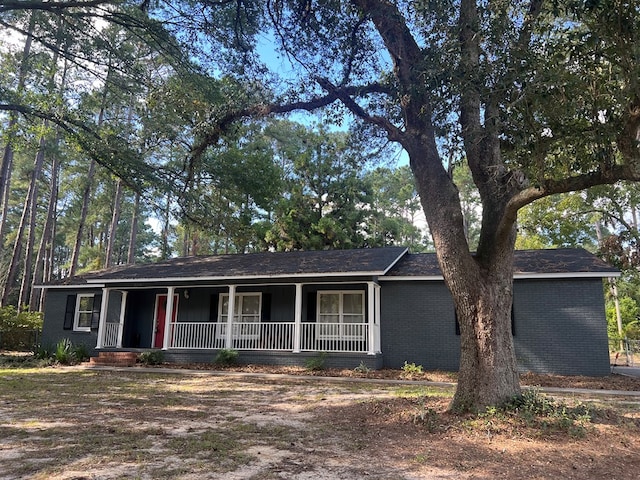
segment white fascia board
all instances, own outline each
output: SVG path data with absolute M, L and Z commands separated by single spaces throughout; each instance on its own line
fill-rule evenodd
M 388 272 L 396 265 L 398 261 L 408 253 L 408 248 L 405 248 L 391 264 L 386 268 L 382 274 L 383 275 L 384 275 Z
M 105 286 L 104 281 L 99 283 L 85 284 L 78 284 L 56 285 L 35 285 L 34 288 L 51 289 L 89 289 L 104 288 Z
M 531 279 L 539 279 L 582 278 L 616 278 L 621 276 L 621 272 L 577 272 L 573 273 L 518 273 L 514 274 L 514 280 Z M 443 281 L 444 277 L 441 275 L 434 275 L 432 276 L 400 276 L 380 277 L 378 281 Z
M 380 277 L 377 279 L 381 282 L 386 281 L 444 281 L 444 277 L 441 275 L 435 275 L 433 276 L 398 276 Z
M 296 274 L 263 275 L 243 276 L 193 277 L 144 278 L 105 279 L 95 280 L 96 284 L 101 283 L 105 284 L 122 283 L 157 283 L 161 282 L 168 283 L 199 282 L 222 281 L 255 280 L 264 280 L 288 278 L 294 279 L 299 278 L 349 277 L 378 276 L 382 275 L 383 271 L 375 271 L 371 272 L 347 272 Z M 92 279 L 87 279 L 88 284 L 92 282 Z
M 541 279 L 564 278 L 604 278 L 621 277 L 621 272 L 574 272 L 572 273 L 518 273 L 514 274 L 514 279 Z

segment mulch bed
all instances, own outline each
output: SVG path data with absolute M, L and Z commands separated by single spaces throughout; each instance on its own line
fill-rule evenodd
M 425 381 L 455 383 L 457 379 L 457 372 L 427 371 L 423 373 L 409 373 L 396 369 L 390 369 L 372 370 L 368 372 L 360 372 L 356 370 L 330 368 L 319 370 L 311 370 L 306 368 L 293 366 L 247 365 L 223 366 L 207 363 L 194 363 L 190 364 L 164 364 L 160 367 L 200 370 L 208 370 L 253 373 L 301 375 L 324 377 L 343 377 L 414 381 Z M 640 378 L 614 374 L 604 377 L 566 376 L 526 373 L 520 377 L 522 385 L 559 388 L 573 388 L 603 390 L 640 391 Z

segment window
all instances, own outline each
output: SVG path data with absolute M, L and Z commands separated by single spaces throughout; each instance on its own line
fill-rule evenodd
M 77 294 L 73 328 L 76 331 L 83 331 L 87 332 L 91 330 L 93 310 L 94 296 L 93 294 Z
M 247 324 L 245 325 L 234 326 L 233 331 L 233 337 L 246 339 L 259 336 L 259 327 L 257 327 L 261 320 L 261 293 L 236 293 L 235 298 L 233 321 L 234 324 Z M 229 294 L 220 294 L 218 322 L 227 322 L 229 310 Z M 225 329 L 218 330 L 223 334 Z
M 317 320 L 318 324 L 327 324 L 325 325 L 318 325 L 318 338 L 324 340 L 330 339 L 339 340 L 364 340 L 366 330 L 364 329 L 365 323 L 364 292 L 360 291 L 318 291 L 318 311 Z

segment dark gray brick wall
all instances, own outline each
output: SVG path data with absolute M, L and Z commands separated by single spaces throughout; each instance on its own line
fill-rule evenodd
M 598 279 L 565 279 L 553 280 L 517 280 L 514 285 L 514 312 L 515 332 L 514 341 L 519 368 L 524 371 L 570 375 L 602 376 L 610 373 L 602 281 Z M 457 370 L 459 365 L 459 336 L 455 335 L 455 319 L 452 299 L 443 282 L 385 282 L 382 289 L 381 343 L 385 367 L 401 368 L 405 361 L 422 365 L 426 369 Z
M 525 280 L 517 281 L 514 286 L 514 307 L 515 329 L 514 342 L 519 365 L 523 371 L 576 375 L 602 376 L 610 373 L 602 281 L 598 279 L 563 279 L 559 280 Z
M 419 364 L 428 369 L 457 370 L 459 363 L 459 338 L 455 333 L 455 320 L 453 302 L 450 295 L 443 282 L 386 282 L 381 285 L 381 348 L 384 358 L 384 367 L 401 368 L 405 362 Z
M 43 347 L 49 347 L 54 346 L 61 340 L 67 338 L 75 345 L 82 345 L 86 346 L 90 353 L 94 351 L 97 339 L 97 330 L 93 330 L 89 332 L 78 332 L 71 330 L 63 330 L 67 296 L 78 292 L 53 289 L 47 291 L 46 297 L 44 322 L 41 340 L 40 342 Z M 98 294 L 102 291 L 99 289 L 95 290 L 83 290 L 82 293 L 89 293 Z

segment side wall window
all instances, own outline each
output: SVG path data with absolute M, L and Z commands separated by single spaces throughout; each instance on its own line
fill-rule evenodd
M 76 300 L 76 305 L 74 317 L 73 330 L 76 331 L 83 331 L 88 332 L 91 330 L 94 306 L 94 294 L 78 294 Z

